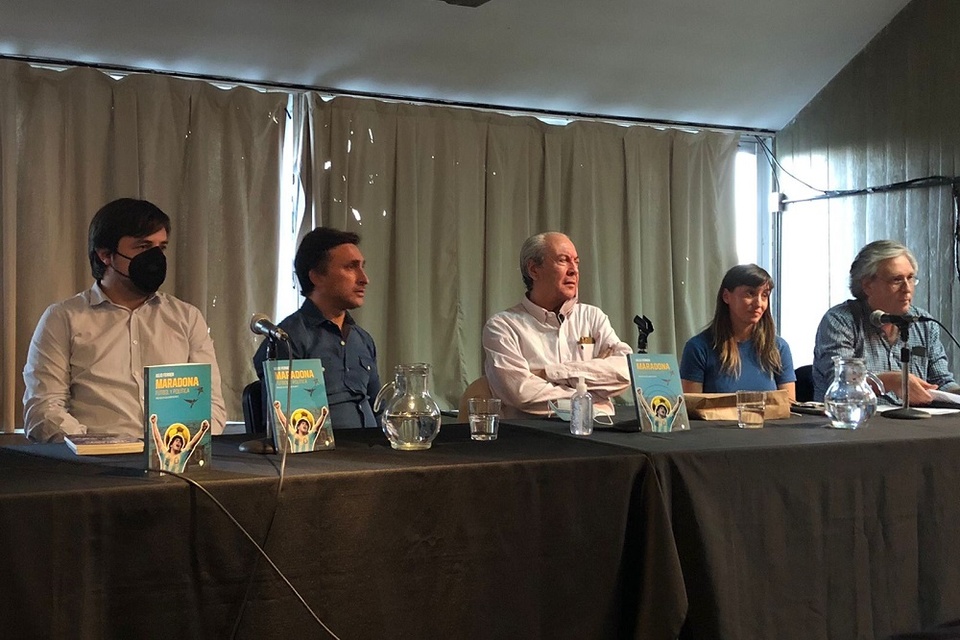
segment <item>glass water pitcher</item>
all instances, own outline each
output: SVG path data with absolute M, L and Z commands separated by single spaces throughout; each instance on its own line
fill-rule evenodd
M 864 360 L 860 358 L 846 358 L 834 355 L 834 377 L 824 396 L 825 412 L 834 428 L 855 429 L 862 427 L 876 411 L 877 397 L 867 380 L 872 381 L 880 391 L 881 395 L 886 392 L 882 383 L 874 374 L 867 371 Z
M 374 403 L 374 411 L 379 411 L 382 405 L 384 409 L 382 417 L 382 428 L 392 447 L 398 450 L 428 450 L 441 429 L 441 415 L 439 406 L 430 394 L 429 387 L 430 364 L 421 363 L 395 366 L 395 380 L 386 384 L 380 389 Z

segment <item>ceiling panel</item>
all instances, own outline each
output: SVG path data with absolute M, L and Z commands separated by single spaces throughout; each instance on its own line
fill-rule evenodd
M 76 61 L 318 87 L 336 91 L 361 92 L 494 106 L 772 130 L 779 130 L 908 3 L 904 0 L 493 0 L 474 8 L 437 0 L 279 0 L 272 5 L 248 0 L 156 0 L 135 3 L 95 0 L 15 2 L 0 0 L 0 54 Z

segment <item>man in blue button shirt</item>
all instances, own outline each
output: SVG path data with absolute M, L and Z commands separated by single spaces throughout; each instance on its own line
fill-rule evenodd
M 863 358 L 869 371 L 877 375 L 884 385 L 888 396 L 894 396 L 898 402 L 902 379 L 901 349 L 904 345 L 899 327 L 888 322 L 875 327 L 870 323 L 871 313 L 876 311 L 899 316 L 930 317 L 927 311 L 912 304 L 918 280 L 918 261 L 906 246 L 892 240 L 876 240 L 862 248 L 850 268 L 849 285 L 854 298 L 833 307 L 824 315 L 817 332 L 814 351 L 813 374 L 815 400 L 822 401 L 834 377 L 833 356 Z M 924 322 L 909 325 L 907 345 L 913 353 L 909 364 L 908 393 L 911 406 L 929 404 L 933 399 L 929 391 L 935 389 L 956 393 L 960 390 L 948 365 L 946 352 L 941 342 L 937 324 Z
M 357 234 L 319 226 L 304 237 L 295 255 L 294 266 L 305 299 L 301 308 L 278 324 L 289 336 L 288 344 L 294 358 L 319 358 L 322 362 L 330 412 L 330 422 L 334 428 L 377 427 L 378 423 L 371 404 L 381 386 L 377 368 L 375 344 L 370 334 L 356 324 L 349 312 L 363 304 L 368 279 L 364 270 L 365 261 L 358 247 L 360 239 Z M 263 380 L 263 365 L 266 355 L 266 340 L 253 358 L 258 376 Z M 282 360 L 288 357 L 287 348 L 280 343 L 277 356 Z

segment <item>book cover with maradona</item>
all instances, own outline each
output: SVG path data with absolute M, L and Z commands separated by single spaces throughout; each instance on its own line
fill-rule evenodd
M 291 367 L 289 361 L 267 361 L 263 364 L 269 404 L 268 418 L 271 422 L 274 442 L 277 452 L 282 451 L 284 443 L 290 453 L 304 453 L 314 451 L 335 449 L 335 443 L 332 425 L 329 419 L 329 405 L 324 383 L 322 362 L 318 359 L 294 359 Z M 285 435 L 286 443 L 280 439 Z
M 212 442 L 210 430 L 212 406 L 210 390 L 211 378 L 211 364 L 189 363 L 149 366 L 144 368 L 145 397 L 144 402 L 144 440 L 148 469 L 187 473 L 211 467 L 212 459 Z
M 664 432 L 689 429 L 689 420 L 685 405 L 676 357 L 672 354 L 657 354 L 640 353 L 627 355 L 634 398 L 641 431 Z

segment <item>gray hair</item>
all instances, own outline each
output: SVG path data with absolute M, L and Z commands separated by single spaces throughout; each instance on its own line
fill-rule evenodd
M 876 276 L 881 263 L 887 260 L 905 256 L 909 261 L 915 273 L 918 268 L 917 261 L 909 249 L 903 244 L 890 240 L 878 240 L 868 244 L 861 249 L 851 265 L 849 284 L 852 294 L 859 299 L 863 299 L 865 295 L 862 284 L 863 280 Z
M 532 291 L 533 281 L 529 272 L 528 265 L 531 261 L 537 266 L 543 265 L 546 255 L 546 240 L 549 235 L 563 235 L 558 232 L 544 232 L 532 236 L 526 239 L 521 248 L 519 257 L 520 269 L 521 275 L 527 292 Z

